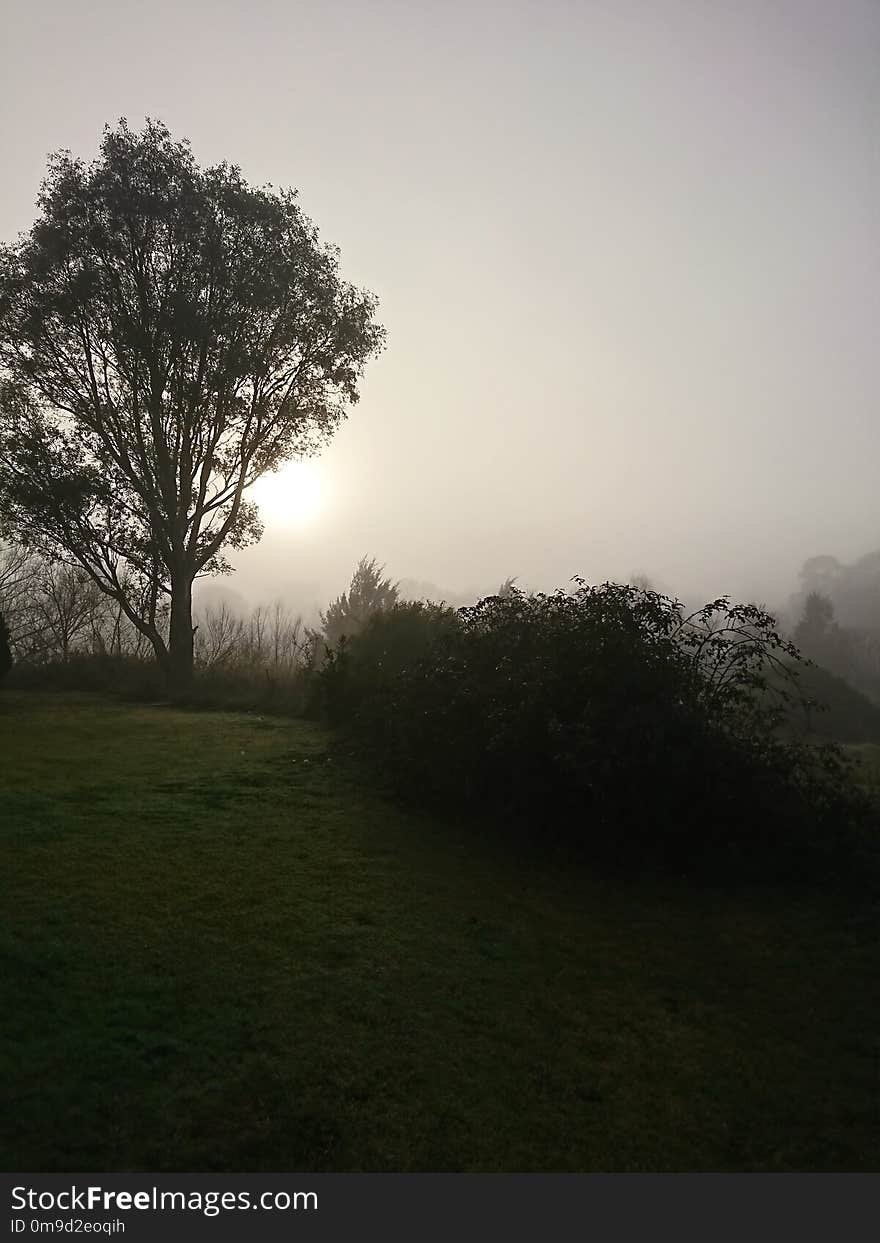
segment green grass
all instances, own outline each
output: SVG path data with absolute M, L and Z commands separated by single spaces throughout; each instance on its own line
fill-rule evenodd
M 3 1167 L 8 1170 L 858 1170 L 880 1166 L 878 939 L 870 915 L 829 897 L 694 891 L 685 882 L 614 881 L 514 853 L 456 826 L 409 815 L 369 791 L 320 730 L 306 723 L 113 704 L 95 697 L 0 694 L 0 833 L 3 843 L 2 1005 Z
M 868 742 L 848 745 L 845 749 L 854 760 L 856 764 L 856 777 L 865 788 L 880 795 L 880 744 Z

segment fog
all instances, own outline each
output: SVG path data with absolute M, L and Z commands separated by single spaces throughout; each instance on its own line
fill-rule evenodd
M 880 9 L 875 3 L 675 3 L 665 0 L 564 3 L 292 3 L 287 0 L 128 3 L 4 2 L 6 52 L 0 91 L 0 234 L 6 241 L 30 225 L 47 153 L 62 146 L 91 157 L 106 122 L 157 116 L 206 163 L 231 159 L 254 184 L 294 185 L 323 239 L 340 246 L 342 275 L 378 294 L 388 347 L 367 369 L 361 400 L 313 468 L 268 491 L 262 544 L 232 557 L 238 572 L 220 584 L 252 603 L 282 595 L 307 611 L 342 590 L 361 555 L 376 556 L 394 577 L 432 584 L 449 597 L 492 590 L 508 575 L 531 587 L 553 588 L 578 573 L 594 581 L 645 573 L 657 586 L 687 596 L 737 595 L 781 604 L 795 588 L 803 560 L 824 553 L 851 562 L 880 546 L 876 430 L 880 264 L 878 129 Z

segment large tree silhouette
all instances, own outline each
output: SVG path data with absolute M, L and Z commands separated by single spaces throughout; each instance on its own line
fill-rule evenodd
M 140 134 L 123 122 L 105 130 L 98 159 L 88 166 L 65 151 L 52 156 L 38 202 L 39 216 L 30 233 L 0 251 L 0 506 L 5 532 L 45 554 L 81 566 L 148 639 L 174 683 L 185 682 L 193 670 L 192 585 L 196 576 L 227 571 L 224 549 L 257 541 L 262 526 L 246 491 L 259 476 L 294 456 L 312 453 L 332 434 L 357 396 L 364 363 L 380 349 L 385 333 L 374 321 L 375 298 L 340 279 L 337 250 L 319 243 L 316 230 L 298 208 L 295 192 L 251 188 L 234 165 L 199 168 L 187 142 L 174 141 L 163 124 L 149 120 Z

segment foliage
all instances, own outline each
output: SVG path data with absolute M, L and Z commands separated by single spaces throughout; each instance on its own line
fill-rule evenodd
M 354 573 L 348 591 L 337 598 L 321 616 L 324 642 L 327 648 L 335 647 L 343 637 L 350 638 L 361 631 L 373 615 L 391 608 L 397 603 L 399 596 L 398 584 L 382 577 L 385 567 L 377 564 L 376 560 L 362 557 Z
M 119 606 L 171 674 L 185 680 L 192 667 L 191 593 L 195 576 L 228 571 L 223 549 L 253 543 L 262 533 L 257 509 L 246 497 L 250 485 L 291 457 L 314 452 L 329 438 L 357 396 L 364 363 L 382 347 L 383 330 L 374 323 L 375 299 L 339 278 L 337 250 L 319 243 L 315 228 L 298 208 L 295 192 L 251 188 L 234 165 L 199 168 L 187 143 L 173 141 L 165 126 L 151 120 L 139 135 L 122 122 L 104 132 L 100 155 L 89 167 L 64 151 L 52 157 L 39 199 L 40 216 L 28 235 L 0 250 L 0 499 L 6 532 L 31 548 L 80 568 Z
M 796 699 L 798 651 L 778 634 L 773 618 L 757 607 L 718 599 L 686 617 L 678 601 L 631 585 L 588 586 L 578 578 L 574 591 L 527 597 L 515 588 L 463 610 L 426 656 L 352 705 L 350 725 L 372 757 L 403 792 L 519 821 L 540 819 L 542 834 L 609 857 L 661 861 L 681 869 L 723 865 L 782 876 L 845 865 L 842 841 L 860 850 L 870 812 L 849 782 L 846 761 L 837 749 L 808 747 L 781 732 Z
M 880 703 L 880 552 L 874 551 L 849 566 L 830 556 L 813 557 L 802 566 L 800 590 L 790 600 L 791 617 L 798 619 L 795 640 L 812 659 Z

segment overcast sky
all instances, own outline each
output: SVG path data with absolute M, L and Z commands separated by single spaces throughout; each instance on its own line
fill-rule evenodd
M 92 157 L 105 122 L 159 117 L 205 164 L 229 158 L 251 182 L 293 186 L 324 239 L 340 246 L 342 275 L 378 293 L 389 346 L 368 368 L 360 402 L 321 459 L 322 508 L 309 521 L 285 522 L 275 493 L 262 546 L 239 556 L 235 587 L 254 600 L 285 592 L 324 599 L 342 589 L 361 554 L 376 555 L 394 576 L 431 580 L 452 591 L 492 589 L 509 574 L 540 588 L 564 583 L 577 572 L 594 582 L 644 572 L 669 591 L 708 596 L 724 590 L 781 603 L 806 556 L 828 552 L 848 561 L 880 545 L 880 347 L 880 2 L 850 0 L 545 0 L 539 3 L 439 0 L 0 0 L 5 45 L 0 80 L 0 236 L 7 241 L 30 225 L 48 151 L 62 147 Z

